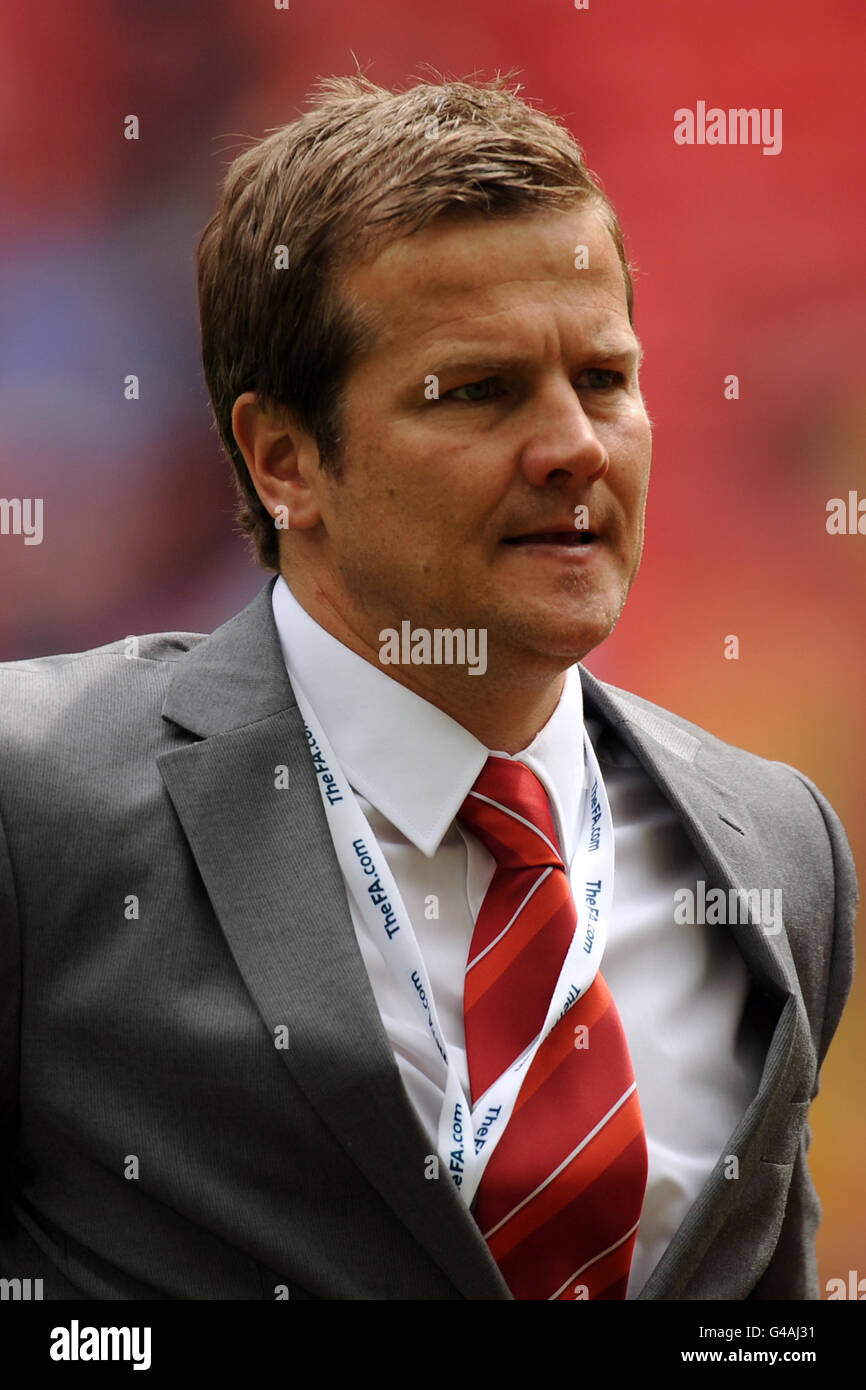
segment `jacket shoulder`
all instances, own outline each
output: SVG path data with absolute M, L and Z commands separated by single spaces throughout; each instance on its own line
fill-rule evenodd
M 161 662 L 178 660 L 208 634 L 177 631 L 127 636 L 101 646 L 87 650 L 0 663 L 0 677 L 46 676 L 54 672 L 65 671 L 80 676 L 101 666 L 104 671 L 109 669 L 101 663 L 120 657 L 126 661 L 141 660 Z
M 777 799 L 783 787 L 798 799 L 803 795 L 803 804 L 824 800 L 814 783 L 799 770 L 784 762 L 768 758 L 726 741 L 699 725 L 634 693 L 592 677 L 590 687 L 589 702 L 597 705 L 599 714 L 609 723 L 612 710 L 641 741 L 650 740 L 723 785 L 730 784 L 750 801 L 765 796 L 778 805 Z
M 687 762 L 699 762 L 705 766 L 707 759 L 719 758 L 729 766 L 731 761 L 767 768 L 776 765 L 772 761 L 725 741 L 711 732 L 678 714 L 626 689 L 592 678 L 590 699 L 599 700 L 599 692 L 627 724 Z
M 593 679 L 586 683 L 588 700 L 608 723 L 619 724 L 618 732 L 632 740 L 636 748 L 653 741 L 687 763 L 696 777 L 736 796 L 745 811 L 766 865 L 773 866 L 793 889 L 794 900 L 813 901 L 813 894 L 826 907 L 828 921 L 823 931 L 809 923 L 802 932 L 789 932 L 789 941 L 804 992 L 813 1003 L 810 1015 L 819 1063 L 823 1061 L 852 985 L 854 965 L 854 931 L 859 901 L 858 877 L 849 841 L 837 812 L 815 782 L 799 769 L 781 761 L 766 758 L 725 741 L 692 722 L 633 693 Z
M 152 674 L 161 667 L 164 681 L 170 679 L 172 667 L 208 635 L 178 631 L 140 635 L 131 635 L 89 650 L 0 663 L 0 688 L 5 700 L 15 701 L 16 692 L 32 692 L 41 689 L 58 693 L 78 690 L 107 683 L 135 680 L 147 667 Z
M 82 739 L 88 741 L 94 729 L 113 726 L 119 736 L 132 736 L 161 712 L 167 689 L 180 661 L 206 637 L 206 633 L 168 632 L 125 637 L 89 650 L 4 663 L 0 663 L 0 756 L 6 769 L 24 753 L 58 752 Z

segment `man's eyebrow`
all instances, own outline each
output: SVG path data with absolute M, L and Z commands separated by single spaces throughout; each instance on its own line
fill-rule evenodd
M 459 356 L 445 357 L 429 367 L 428 371 L 438 377 L 483 371 L 491 375 L 507 371 L 526 364 L 532 359 L 521 353 L 490 355 L 481 347 L 476 355 L 464 349 Z M 642 345 L 637 338 L 630 339 L 599 341 L 586 350 L 582 355 L 600 361 L 632 358 L 636 369 L 640 367 L 644 355 Z

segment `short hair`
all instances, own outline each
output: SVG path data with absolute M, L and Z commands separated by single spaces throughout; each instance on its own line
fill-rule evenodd
M 251 540 L 261 566 L 280 569 L 276 525 L 256 492 L 231 427 L 235 399 L 251 390 L 264 407 L 289 409 L 316 442 L 322 467 L 339 476 L 343 393 L 353 364 L 376 342 L 377 322 L 341 292 L 341 278 L 353 266 L 436 219 L 479 216 L 506 217 L 585 204 L 599 211 L 613 240 L 623 272 L 629 321 L 633 322 L 633 284 L 618 216 L 572 134 L 550 114 L 533 108 L 506 84 L 511 79 L 420 81 L 402 91 L 389 91 L 360 74 L 319 79 L 309 111 L 241 153 L 228 168 L 216 212 L 201 235 L 196 254 L 203 366 L 219 435 L 233 465 L 240 499 L 235 520 Z

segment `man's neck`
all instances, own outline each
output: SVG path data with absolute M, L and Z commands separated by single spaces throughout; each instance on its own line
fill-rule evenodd
M 503 690 L 489 679 L 490 673 L 475 680 L 463 673 L 450 681 L 429 678 L 442 675 L 443 667 L 390 666 L 381 668 L 391 677 L 440 709 L 474 736 L 488 749 L 514 754 L 528 747 L 553 714 L 561 697 L 565 676 L 561 673 L 543 687 L 528 687 L 516 690 L 511 683 Z M 362 656 L 380 666 L 376 654 L 360 651 Z M 483 683 L 483 687 L 475 695 L 475 687 Z
M 345 646 L 393 679 L 441 710 L 475 737 L 487 748 L 514 754 L 526 748 L 550 719 L 559 701 L 565 681 L 564 672 L 518 679 L 489 668 L 483 674 L 471 675 L 469 667 L 447 664 L 414 664 L 402 661 L 383 662 L 379 646 L 372 646 L 338 610 L 321 589 L 306 590 L 304 584 L 291 584 L 284 574 L 284 579 L 296 600 L 317 623 Z

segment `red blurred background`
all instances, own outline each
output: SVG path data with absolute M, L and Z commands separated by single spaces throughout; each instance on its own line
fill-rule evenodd
M 860 0 L 663 0 L 501 2 L 452 0 L 410 7 L 393 0 L 292 0 L 288 10 L 246 0 L 66 4 L 0 15 L 0 150 L 6 193 L 0 219 L 0 496 L 44 498 L 44 543 L 0 535 L 0 660 L 87 648 L 131 633 L 173 629 L 209 631 L 242 606 L 265 581 L 232 526 L 233 491 L 210 424 L 198 351 L 193 252 L 226 165 L 245 140 L 296 118 L 317 76 L 363 69 L 383 86 L 403 85 L 426 62 L 452 77 L 517 69 L 526 95 L 567 120 L 620 212 L 636 271 L 636 325 L 645 347 L 644 393 L 657 426 L 644 567 L 616 633 L 587 663 L 596 674 L 674 710 L 732 742 L 804 770 L 834 803 L 866 873 L 863 624 L 866 536 L 826 534 L 827 500 L 866 492 L 862 250 L 864 243 L 863 61 L 866 15 Z M 859 983 L 830 1054 L 813 1116 L 812 1170 L 826 1210 L 818 1245 L 822 1280 L 866 1269 L 863 983 Z M 675 108 L 707 106 L 783 108 L 783 151 L 766 157 L 759 146 L 677 146 L 673 138 Z M 124 400 L 123 378 L 139 375 L 141 400 Z M 126 115 L 139 116 L 140 140 L 123 139 Z M 722 382 L 735 372 L 741 399 L 725 400 Z M 722 656 L 727 635 L 739 636 L 739 660 Z

